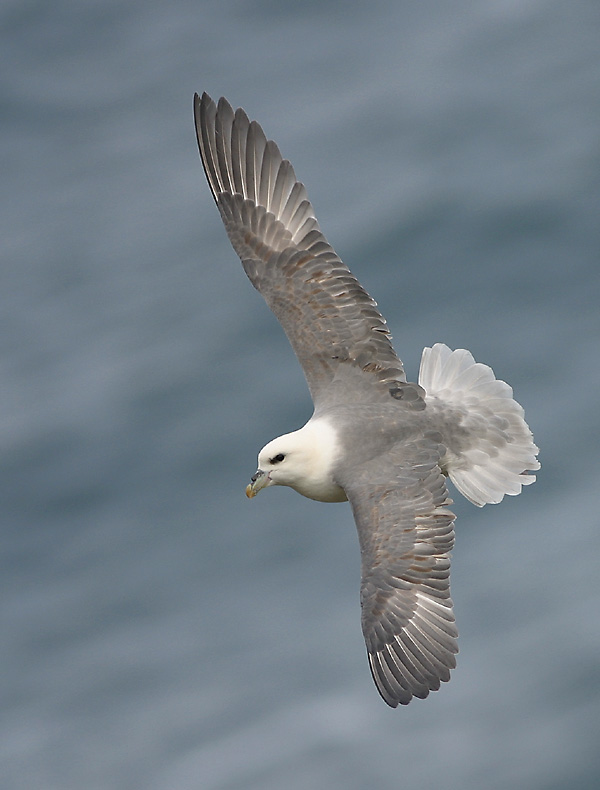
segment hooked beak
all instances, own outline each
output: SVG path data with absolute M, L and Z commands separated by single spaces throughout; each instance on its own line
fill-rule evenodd
M 246 488 L 246 495 L 249 499 L 255 497 L 261 489 L 270 484 L 271 480 L 269 475 L 259 468 L 251 478 L 251 482 Z

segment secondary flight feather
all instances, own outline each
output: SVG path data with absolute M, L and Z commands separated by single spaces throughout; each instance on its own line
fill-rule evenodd
M 383 699 L 393 707 L 427 695 L 449 679 L 458 648 L 449 582 L 450 554 L 454 540 L 454 519 L 445 479 L 450 478 L 462 494 L 479 506 L 498 501 L 535 480 L 537 447 L 510 387 L 463 349 L 452 351 L 440 343 L 424 350 L 418 383 L 408 382 L 401 362 L 392 346 L 389 330 L 375 303 L 333 250 L 321 231 L 305 189 L 277 147 L 242 109 L 234 111 L 225 98 L 216 103 L 205 93 L 194 98 L 196 132 L 204 171 L 228 235 L 247 275 L 280 322 L 302 366 L 314 404 L 314 414 L 303 428 L 270 441 L 258 454 L 258 468 L 246 490 L 250 498 L 270 485 L 287 485 L 307 497 L 326 502 L 350 501 L 358 531 L 362 559 L 361 599 L 362 627 L 373 679 Z

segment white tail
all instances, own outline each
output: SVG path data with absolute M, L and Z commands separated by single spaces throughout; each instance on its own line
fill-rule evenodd
M 533 483 L 537 477 L 529 472 L 541 468 L 535 454 L 539 452 L 533 441 L 533 436 L 524 418 L 523 408 L 514 400 L 511 386 L 495 378 L 493 370 L 489 366 L 476 362 L 470 352 L 463 349 L 451 350 L 441 343 L 423 350 L 418 383 L 426 390 L 426 402 L 441 401 L 460 415 L 460 425 L 449 429 L 449 435 L 443 437 L 448 448 L 442 466 L 456 487 L 465 497 L 478 506 L 500 502 L 505 494 L 518 495 L 523 486 Z

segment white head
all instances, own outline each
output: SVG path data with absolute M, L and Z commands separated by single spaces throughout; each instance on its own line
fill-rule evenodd
M 333 469 L 338 453 L 338 445 L 335 433 L 327 421 L 322 420 L 312 420 L 299 430 L 279 437 L 268 443 L 260 452 L 258 458 L 258 468 L 246 490 L 247 497 L 253 497 L 263 488 L 273 485 L 282 485 L 291 487 L 308 498 L 329 502 L 346 501 L 346 496 L 343 490 L 334 482 Z

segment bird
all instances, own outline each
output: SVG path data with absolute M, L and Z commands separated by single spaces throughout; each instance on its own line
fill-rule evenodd
M 245 492 L 251 499 L 268 486 L 288 486 L 309 499 L 332 503 L 349 501 L 358 532 L 361 558 L 361 623 L 372 677 L 383 700 L 391 707 L 408 704 L 414 697 L 424 699 L 448 680 L 456 664 L 458 635 L 450 592 L 450 558 L 455 532 L 447 479 L 475 506 L 501 502 L 505 494 L 516 495 L 536 478 L 538 448 L 510 386 L 496 377 L 491 367 L 475 361 L 470 352 L 437 343 L 423 350 L 418 382 L 410 382 L 393 347 L 388 326 L 376 304 L 324 237 L 303 184 L 297 180 L 293 167 L 257 123 L 222 97 L 217 103 L 206 93 L 194 96 L 195 123 L 201 163 L 230 241 L 249 279 L 279 321 L 301 365 L 315 409 L 305 426 L 269 441 L 258 454 L 258 466 Z

